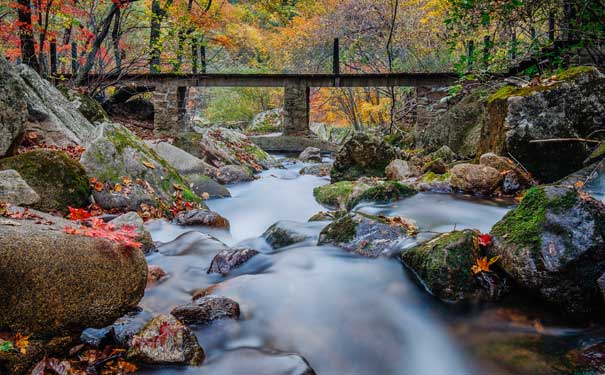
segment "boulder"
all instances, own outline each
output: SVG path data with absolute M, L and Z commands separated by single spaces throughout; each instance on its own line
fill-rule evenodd
M 316 231 L 309 228 L 302 223 L 288 220 L 281 220 L 270 226 L 261 236 L 275 249 L 282 248 L 297 243 L 315 239 L 317 238 Z
M 320 139 L 321 141 L 326 142 L 333 144 L 340 145 L 347 141 L 350 137 L 352 135 L 353 131 L 351 127 L 342 127 L 332 126 L 321 123 L 311 123 L 309 127 L 312 133 Z
M 241 248 L 237 249 L 229 249 L 221 250 L 212 260 L 207 272 L 209 274 L 215 273 L 224 276 L 226 276 L 231 270 L 240 266 L 259 253 L 257 250 L 246 248 Z
M 167 274 L 160 266 L 156 265 L 148 265 L 148 275 L 146 284 L 146 288 L 148 288 L 156 284 L 166 277 L 167 277 Z
M 443 300 L 450 302 L 475 301 L 480 300 L 496 300 L 503 296 L 508 290 L 508 284 L 506 280 L 492 271 L 473 273 L 472 268 L 476 263 L 478 259 L 485 256 L 480 249 L 478 237 L 480 233 L 475 230 L 464 230 L 443 234 L 427 242 L 402 252 L 401 259 L 406 266 L 411 269 L 422 285 L 432 294 Z
M 495 191 L 501 184 L 503 178 L 499 171 L 491 167 L 481 165 L 464 163 L 462 164 L 455 165 L 450 171 L 451 176 L 450 183 L 453 189 L 461 191 L 465 193 L 484 195 L 489 195 Z
M 336 220 L 323 228 L 320 234 L 318 244 L 321 245 L 330 244 L 336 246 L 353 253 L 368 257 L 377 257 L 381 255 L 388 255 L 397 249 L 398 241 L 407 238 L 411 235 L 415 234 L 417 228 L 414 222 L 408 219 L 397 218 L 393 221 L 388 218 L 370 215 L 358 212 L 354 212 L 346 215 Z
M 90 202 L 90 191 L 89 182 L 84 169 L 80 163 L 70 158 L 64 152 L 40 149 L 8 158 L 0 159 L 0 169 L 12 169 L 18 172 L 25 181 L 41 198 L 39 202 L 31 206 L 35 208 L 48 212 L 53 211 L 67 212 L 67 207 L 86 207 Z
M 385 174 L 388 180 L 399 181 L 404 180 L 412 176 L 408 162 L 404 160 L 399 159 L 395 159 L 389 163 L 385 169 Z
M 143 219 L 135 212 L 128 212 L 128 213 L 121 215 L 114 219 L 109 222 L 114 225 L 118 229 L 125 225 L 134 226 L 134 231 L 137 235 L 136 240 L 142 244 L 141 250 L 146 254 L 155 250 L 155 245 L 153 241 L 152 237 L 150 233 L 145 227 Z
M 431 161 L 425 164 L 422 169 L 422 172 L 425 173 L 431 172 L 435 174 L 443 174 L 447 172 L 447 166 L 443 160 L 439 158 Z
M 19 81 L 20 91 L 14 93 L 24 98 L 27 103 L 28 118 L 26 124 L 26 132 L 36 132 L 38 142 L 61 147 L 75 145 L 84 145 L 88 140 L 93 139 L 97 132 L 96 126 L 91 123 L 80 111 L 77 104 L 68 99 L 50 82 L 40 77 L 38 73 L 25 64 L 15 66 L 16 75 L 9 74 Z
M 255 115 L 247 129 L 247 133 L 252 134 L 259 134 L 268 133 L 281 132 L 283 128 L 283 124 L 284 110 L 281 108 L 273 109 L 261 112 Z
M 336 158 L 331 173 L 331 182 L 336 182 L 349 180 L 355 180 L 363 176 L 374 176 L 381 177 L 385 176 L 385 168 L 391 161 L 397 158 L 397 154 L 394 148 L 380 138 L 363 133 L 357 133 L 343 145 L 337 153 Z
M 195 335 L 189 328 L 180 322 L 173 315 L 158 315 L 139 332 L 131 338 L 127 358 L 136 362 L 151 365 L 186 365 L 197 366 L 201 364 L 205 357 L 204 351 L 199 344 Z
M 505 86 L 487 98 L 488 114 L 479 144 L 479 152 L 491 151 L 501 155 L 510 155 L 522 165 L 539 181 L 545 183 L 556 181 L 573 172 L 582 168 L 584 160 L 592 153 L 589 144 L 581 142 L 557 142 L 531 143 L 531 141 L 558 138 L 586 138 L 603 128 L 603 108 L 605 104 L 605 76 L 593 67 L 573 67 L 547 80 L 542 84 L 524 87 Z
M 140 211 L 142 203 L 159 207 L 161 203 L 170 207 L 178 190 L 181 194 L 184 201 L 201 204 L 201 198 L 191 190 L 186 180 L 165 160 L 135 135 L 121 125 L 105 123 L 100 125 L 101 131 L 99 137 L 91 141 L 81 158 L 81 162 L 89 176 L 104 184 L 100 189 L 93 189 L 93 195 L 96 203 L 106 209 L 117 209 L 129 211 Z M 115 188 L 116 184 L 120 186 L 119 190 Z
M 205 175 L 197 174 L 193 175 L 190 175 L 186 177 L 192 190 L 199 196 L 202 197 L 208 196 L 208 199 L 218 198 L 222 198 L 231 197 L 230 191 L 224 186 L 218 182 L 219 178 L 215 175 L 214 179 Z
M 165 141 L 158 142 L 148 141 L 144 142 L 161 157 L 178 171 L 182 176 L 189 177 L 193 175 L 198 175 L 215 176 L 218 171 L 217 169 L 198 158 L 179 148 Z
M 356 206 L 359 202 L 365 201 L 380 202 L 389 202 L 405 198 L 414 195 L 416 191 L 404 184 L 394 181 L 376 181 L 363 178 L 357 181 L 342 181 L 335 183 L 314 188 L 313 193 L 316 200 L 321 204 L 329 208 L 337 208 L 341 210 L 349 210 Z
M 256 145 L 247 137 L 243 134 L 235 130 L 218 127 L 201 128 L 199 132 L 192 132 L 180 134 L 174 141 L 174 145 L 199 158 L 209 164 L 217 168 L 227 165 L 241 165 L 257 171 L 267 168 L 275 164 L 275 159 Z
M 15 205 L 33 205 L 40 202 L 40 197 L 21 177 L 17 171 L 11 169 L 0 171 L 0 202 L 9 203 Z
M 428 172 L 422 176 L 418 179 L 409 183 L 410 188 L 414 189 L 418 191 L 427 192 L 450 193 L 452 192 L 451 179 L 451 174 L 447 172 L 443 174 L 436 174 L 432 172 Z
M 208 295 L 197 299 L 190 303 L 176 307 L 170 313 L 181 321 L 187 324 L 206 325 L 217 319 L 230 319 L 239 320 L 240 308 L 238 303 L 229 298 L 212 295 Z
M 99 102 L 87 95 L 64 87 L 57 87 L 69 101 L 70 100 L 85 118 L 92 123 L 108 121 L 109 117 Z
M 444 145 L 437 150 L 426 156 L 431 160 L 441 159 L 443 162 L 450 163 L 456 160 L 457 156 L 455 152 L 449 147 L 446 145 Z
M 4 287 L 0 289 L 0 302 L 3 307 L 0 311 L 0 328 L 23 333 L 30 333 L 37 337 L 52 337 L 67 333 L 78 333 L 86 327 L 103 327 L 112 323 L 118 318 L 136 307 L 143 295 L 147 276 L 147 266 L 143 253 L 139 249 L 127 248 L 119 243 L 98 237 L 87 237 L 66 233 L 64 227 L 74 225 L 66 220 L 30 210 L 36 217 L 20 220 L 3 217 L 0 223 L 0 259 L 0 281 Z
M 206 209 L 191 209 L 193 210 L 182 211 L 177 214 L 175 219 L 177 224 L 182 225 L 193 225 L 206 226 L 216 228 L 220 228 L 229 229 L 230 224 L 228 220 L 217 213 Z
M 490 251 L 491 256 L 501 256 L 501 260 L 498 264 L 514 281 L 526 290 L 566 312 L 578 316 L 603 310 L 605 302 L 599 289 L 598 280 L 605 271 L 605 248 L 604 244 L 605 228 L 603 224 L 605 217 L 605 209 L 602 202 L 595 199 L 570 187 L 558 186 L 541 186 L 529 189 L 518 207 L 510 211 L 492 228 L 493 246 Z
M 216 178 L 220 183 L 225 184 L 233 184 L 237 183 L 253 181 L 254 180 L 254 176 L 247 167 L 242 166 L 238 165 L 228 165 L 220 168 Z
M 533 182 L 531 176 L 521 167 L 508 158 L 491 153 L 487 153 L 480 156 L 480 164 L 494 168 L 503 174 L 504 174 L 503 191 L 508 194 L 514 193 L 522 189 L 532 186 Z
M 22 86 L 22 82 L 17 75 L 13 66 L 6 60 L 0 56 L 0 157 L 13 154 L 16 150 L 20 143 L 25 131 L 25 124 L 27 117 L 27 103 L 24 96 L 24 90 Z
M 306 149 L 301 152 L 298 158 L 302 161 L 305 162 L 318 162 L 318 163 L 322 161 L 321 152 L 322 151 L 318 148 L 314 147 L 307 147 Z
M 314 164 L 303 168 L 298 172 L 302 175 L 312 175 L 320 177 L 324 177 L 329 176 L 330 171 L 332 167 L 332 163 L 321 163 L 317 164 Z

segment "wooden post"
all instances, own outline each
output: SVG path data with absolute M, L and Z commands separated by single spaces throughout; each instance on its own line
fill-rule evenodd
M 207 71 L 206 50 L 206 47 L 203 45 L 201 46 L 200 47 L 200 51 L 201 69 L 201 73 L 206 75 Z
M 485 35 L 484 39 L 483 58 L 483 66 L 486 71 L 488 67 L 489 65 L 489 55 L 491 44 L 490 37 Z
M 335 38 L 334 40 L 333 47 L 333 74 L 338 75 L 340 74 L 339 50 L 339 38 Z
M 474 45 L 474 41 L 473 40 L 469 40 L 468 42 L 467 40 L 467 72 L 469 72 L 472 70 L 473 64 Z
M 549 15 L 549 31 L 548 33 L 550 42 L 553 42 L 554 44 L 555 38 L 555 16 L 554 12 L 550 12 Z

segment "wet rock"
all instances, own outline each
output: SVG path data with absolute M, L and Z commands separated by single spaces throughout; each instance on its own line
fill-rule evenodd
M 436 174 L 443 174 L 447 172 L 447 166 L 443 160 L 439 158 L 426 163 L 423 167 L 421 172 L 425 173 L 432 172 Z
M 233 269 L 238 267 L 259 253 L 259 252 L 253 249 L 243 248 L 241 249 L 237 249 L 221 250 L 213 259 L 207 272 L 209 274 L 213 273 L 220 274 L 224 276 L 228 274 Z
M 13 66 L 4 58 L 0 58 L 0 157 L 13 154 L 16 150 L 20 143 L 25 131 L 25 122 L 27 118 L 27 103 L 24 98 L 23 89 L 20 81 Z
M 128 213 L 121 215 L 114 219 L 109 222 L 114 225 L 118 229 L 125 225 L 134 227 L 134 231 L 137 235 L 136 240 L 142 243 L 142 247 L 141 250 L 146 254 L 150 252 L 155 250 L 155 245 L 152 238 L 150 233 L 145 227 L 143 219 L 135 212 L 128 212 Z
M 282 131 L 283 126 L 283 122 L 284 110 L 281 108 L 273 109 L 261 112 L 255 115 L 247 129 L 248 133 L 258 134 L 279 132 Z
M 301 175 L 312 175 L 316 176 L 321 177 L 329 176 L 332 165 L 331 163 L 319 163 L 321 164 L 316 164 L 309 166 L 307 166 L 301 169 L 300 172 Z
M 503 191 L 508 194 L 514 193 L 522 189 L 532 186 L 533 182 L 531 176 L 518 165 L 508 158 L 497 155 L 493 153 L 488 153 L 481 155 L 479 164 L 491 167 L 504 174 Z
M 318 237 L 315 231 L 307 227 L 302 223 L 286 220 L 281 220 L 269 227 L 262 235 L 269 245 L 276 249 L 292 245 L 293 244 L 310 240 Z
M 450 182 L 453 189 L 472 194 L 485 195 L 489 195 L 499 187 L 503 178 L 499 171 L 491 167 L 474 164 L 465 164 L 457 164 L 450 170 L 451 178 Z
M 529 143 L 533 140 L 560 138 L 587 138 L 597 129 L 603 129 L 602 115 L 605 104 L 605 76 L 593 67 L 574 67 L 560 73 L 547 84 L 523 87 L 506 86 L 487 98 L 489 116 L 485 119 L 479 148 L 483 152 L 492 151 L 502 155 L 511 155 L 517 160 L 538 180 L 544 183 L 556 181 L 581 168 L 585 159 L 592 153 L 588 144 L 580 142 L 561 142 Z
M 228 298 L 213 295 L 209 295 L 195 300 L 191 303 L 176 307 L 171 312 L 175 317 L 186 324 L 206 325 L 217 319 L 239 319 L 240 312 L 240 308 L 238 303 Z
M 320 234 L 318 245 L 329 244 L 342 248 L 347 251 L 368 257 L 376 257 L 382 255 L 387 255 L 396 249 L 397 241 L 408 237 L 408 233 L 416 227 L 412 220 L 408 220 L 409 226 L 398 225 L 394 225 L 388 222 L 386 218 L 364 214 L 359 212 L 354 212 L 342 217 L 323 228 Z
M 102 238 L 96 238 L 64 233 L 64 227 L 70 224 L 64 220 L 46 215 L 44 219 L 20 220 L 5 218 L 0 224 L 0 281 L 4 287 L 0 289 L 0 326 L 18 332 L 40 335 L 56 336 L 66 332 L 78 332 L 87 327 L 97 328 L 106 326 L 137 306 L 143 295 L 147 276 L 147 265 L 143 254 L 139 249 L 125 248 L 118 243 Z M 48 219 L 53 219 L 53 224 L 37 224 Z
M 200 203 L 202 199 L 190 189 L 188 184 L 177 171 L 167 161 L 162 158 L 143 141 L 120 124 L 100 124 L 101 133 L 97 138 L 91 141 L 81 158 L 81 162 L 89 177 L 113 187 L 119 183 L 122 187 L 121 191 L 109 190 L 106 185 L 101 191 L 93 190 L 94 201 L 105 209 L 117 209 L 129 211 L 138 211 L 143 203 L 156 206 L 162 203 L 170 205 L 176 192 L 181 190 L 183 199 L 189 202 Z M 125 186 L 124 176 L 132 182 L 129 186 Z
M 182 133 L 174 140 L 174 145 L 199 158 L 209 164 L 217 168 L 229 165 L 240 165 L 254 170 L 258 170 L 272 166 L 275 162 L 275 159 L 260 148 L 255 144 L 245 135 L 235 130 L 218 127 L 201 128 L 199 132 Z
M 131 340 L 137 333 L 141 332 L 146 325 L 153 320 L 154 317 L 152 313 L 146 310 L 136 309 L 116 320 L 110 327 L 110 339 L 112 343 L 121 348 L 129 348 L 131 344 Z
M 493 245 L 490 251 L 490 256 L 501 255 L 501 260 L 498 264 L 514 281 L 528 291 L 568 313 L 579 316 L 602 311 L 605 306 L 602 294 L 599 289 L 598 280 L 605 271 L 605 229 L 602 224 L 605 217 L 605 210 L 603 203 L 583 193 L 578 193 L 574 188 L 559 186 L 542 186 L 529 189 L 519 206 L 506 214 L 492 229 Z
M 450 193 L 453 191 L 450 182 L 451 178 L 451 174 L 448 172 L 444 174 L 439 175 L 432 172 L 428 172 L 420 178 L 414 181 L 410 181 L 409 184 L 410 187 L 418 191 L 429 192 Z
M 240 348 L 224 352 L 221 357 L 204 365 L 206 370 L 209 374 L 259 374 L 282 375 L 314 375 L 316 374 L 306 359 L 297 354 L 271 351 L 267 352 L 252 348 Z
M 91 328 L 85 329 L 80 336 L 80 341 L 83 343 L 95 348 L 100 348 L 108 343 L 110 339 L 111 330 L 112 330 L 111 326 L 106 327 L 97 329 Z
M 216 198 L 222 198 L 231 197 L 230 191 L 224 186 L 213 179 L 205 175 L 201 175 L 200 174 L 187 176 L 187 180 L 189 181 L 191 189 L 200 197 L 205 196 L 207 193 L 209 199 Z
M 180 322 L 173 315 L 158 315 L 139 332 L 131 338 L 131 344 L 127 355 L 128 359 L 138 362 L 151 365 L 187 365 L 196 366 L 201 364 L 205 357 L 204 351 L 199 344 L 195 335 L 189 328 Z
M 321 155 L 321 151 L 319 148 L 313 147 L 307 147 L 306 149 L 301 152 L 298 158 L 302 161 L 305 162 L 321 162 L 322 160 Z
M 405 180 L 412 175 L 408 162 L 400 159 L 395 159 L 389 163 L 385 169 L 385 173 L 386 177 L 390 180 L 397 181 Z
M 216 228 L 220 228 L 229 229 L 230 224 L 228 220 L 217 213 L 206 209 L 191 209 L 193 210 L 183 211 L 179 212 L 176 217 L 176 223 L 180 225 L 195 225 L 206 226 Z
M 243 166 L 233 165 L 226 165 L 228 166 L 221 167 L 216 178 L 221 183 L 226 185 L 231 184 L 253 181 L 254 180 L 254 176 L 249 169 Z
M 339 211 L 325 211 L 327 212 L 322 211 L 315 214 L 308 219 L 309 222 L 318 221 L 333 221 L 338 219 L 346 215 L 347 215 L 347 211 L 341 210 Z
M 148 273 L 147 277 L 146 288 L 148 288 L 159 282 L 164 278 L 168 275 L 167 274 L 160 266 L 156 265 L 148 265 Z
M 337 208 L 341 210 L 349 210 L 362 201 L 385 202 L 393 201 L 405 198 L 413 195 L 417 192 L 408 186 L 395 181 L 376 181 L 363 178 L 357 181 L 342 181 L 335 183 L 314 188 L 313 193 L 316 200 L 321 204 L 329 208 Z
M 69 158 L 64 152 L 39 149 L 22 154 L 0 160 L 0 169 L 11 169 L 16 170 L 26 183 L 41 197 L 40 201 L 31 207 L 47 212 L 54 211 L 67 212 L 67 207 L 86 207 L 89 203 L 90 190 L 89 182 L 84 169 L 80 163 Z
M 364 133 L 357 133 L 343 145 L 337 153 L 336 158 L 331 173 L 331 182 L 348 181 L 355 180 L 363 176 L 374 176 L 381 177 L 385 176 L 385 169 L 388 164 L 398 156 L 394 148 L 381 139 Z
M 445 301 L 454 302 L 485 300 L 497 300 L 508 292 L 508 284 L 506 280 L 494 272 L 481 272 L 475 275 L 471 269 L 476 263 L 476 259 L 484 257 L 478 245 L 479 232 L 475 230 L 465 230 L 447 233 L 439 236 L 425 243 L 402 252 L 401 257 L 404 264 L 411 270 L 430 293 Z
M 227 248 L 225 244 L 212 236 L 195 231 L 191 231 L 182 234 L 172 241 L 159 245 L 158 250 L 163 256 L 178 256 L 194 254 L 203 255 L 214 253 Z
M 0 171 L 0 201 L 16 205 L 34 205 L 40 201 L 40 197 L 21 177 L 17 171 L 8 169 L 10 170 L 6 170 Z

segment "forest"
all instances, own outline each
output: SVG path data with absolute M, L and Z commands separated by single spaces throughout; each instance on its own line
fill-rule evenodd
M 448 375 L 605 374 L 605 0 L 0 0 L 0 375 L 334 375 L 339 374 Z

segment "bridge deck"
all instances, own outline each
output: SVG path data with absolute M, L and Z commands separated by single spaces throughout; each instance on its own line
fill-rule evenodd
M 100 79 L 114 81 L 124 84 L 130 84 L 138 86 L 155 86 L 160 85 L 198 87 L 279 87 L 294 86 L 317 87 L 380 87 L 403 86 L 430 86 L 439 85 L 444 86 L 455 82 L 460 78 L 456 73 L 447 72 L 443 73 L 381 73 L 359 74 L 232 74 L 225 73 L 199 74 L 183 74 L 169 73 L 147 74 L 127 74 L 119 76 L 101 76 L 91 75 L 87 78 L 92 81 Z

